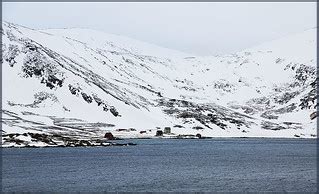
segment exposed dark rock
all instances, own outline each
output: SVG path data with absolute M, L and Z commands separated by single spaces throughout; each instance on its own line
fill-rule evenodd
M 162 97 L 161 93 L 156 91 L 154 89 L 153 90 L 151 85 L 148 85 L 148 87 L 141 85 L 139 85 L 139 87 L 150 92 L 155 94 L 159 97 Z
M 204 128 L 200 126 L 197 126 L 193 127 L 193 129 L 200 130 L 200 129 L 204 129 Z
M 281 130 L 286 128 L 276 123 L 274 123 L 267 121 L 262 121 L 261 125 L 262 127 L 263 128 L 269 130 Z
M 113 115 L 114 116 L 116 117 L 119 116 L 119 112 L 114 108 L 116 107 L 112 107 L 111 106 L 110 111 Z
M 194 114 L 190 112 L 181 112 L 178 116 L 177 114 L 177 118 L 194 118 Z
M 15 59 L 19 54 L 20 52 L 20 50 L 19 50 L 17 45 L 12 45 L 10 44 L 8 48 L 8 52 L 7 50 L 6 53 L 4 49 L 3 54 L 4 60 L 8 62 L 11 67 L 13 67 L 16 62 Z
M 247 116 L 239 113 L 236 113 L 231 110 L 214 104 L 197 104 L 189 102 L 184 100 L 172 99 L 164 100 L 166 99 L 159 99 L 159 105 L 163 107 L 163 111 L 167 114 L 174 116 L 177 118 L 183 119 L 183 123 L 192 123 L 193 118 L 198 121 L 206 127 L 211 128 L 210 124 L 214 124 L 218 126 L 223 129 L 227 129 L 227 124 L 223 122 L 233 123 L 239 127 L 244 125 L 248 128 L 250 124 L 247 122 L 245 122 L 245 118 L 251 118 Z M 206 113 L 207 111 L 212 113 Z
M 228 80 L 220 79 L 222 80 L 215 81 L 214 86 L 215 89 L 219 89 L 225 92 L 231 92 L 235 90 L 235 89 L 234 85 L 227 81 Z
M 302 108 L 300 109 L 309 109 L 314 108 L 315 110 L 317 103 L 317 78 L 312 82 L 311 81 L 310 85 L 312 89 L 308 92 L 308 94 L 304 96 L 304 97 L 300 99 L 301 103 L 298 105 Z
M 272 115 L 271 116 L 272 111 L 267 111 L 263 113 L 260 115 L 260 116 L 267 119 L 278 119 L 278 116 Z
M 297 108 L 297 105 L 294 103 L 293 103 L 289 105 L 279 109 L 274 110 L 273 112 L 277 114 L 282 114 L 291 112 Z
M 294 91 L 296 92 L 286 92 L 279 96 L 276 96 L 274 99 L 276 103 L 283 104 L 287 103 L 301 92 L 297 91 Z
M 163 110 L 166 114 L 170 114 L 168 115 L 174 114 L 179 111 L 177 108 L 171 108 L 173 109 L 167 109 Z
M 81 94 L 84 100 L 88 103 L 92 103 L 93 99 L 92 97 L 83 92 L 81 92 Z
M 310 119 L 312 120 L 316 118 L 317 116 L 317 112 L 314 112 L 310 114 Z
M 35 108 L 39 107 L 39 106 L 43 101 L 47 100 L 51 100 L 53 102 L 58 102 L 58 100 L 56 96 L 54 94 L 45 92 L 39 92 L 34 94 L 34 102 L 30 104 L 16 104 L 12 102 L 9 101 L 8 103 L 10 106 L 14 106 L 27 107 Z M 27 114 L 29 113 L 25 112 L 23 112 Z
M 31 51 L 37 51 L 37 49 L 38 47 L 30 41 L 26 41 L 28 42 L 25 42 L 25 48 L 29 49 Z
M 99 106 L 103 104 L 104 104 L 103 100 L 98 97 L 98 96 L 93 94 L 93 96 L 92 94 L 93 98 L 98 105 Z
M 103 105 L 103 111 L 107 112 L 109 109 L 107 105 Z
M 80 89 L 72 86 L 72 85 L 69 84 L 69 89 L 71 93 L 71 94 L 76 95 L 80 92 Z
M 34 77 L 32 76 L 38 77 L 41 81 L 41 83 L 47 84 L 45 85 L 51 89 L 52 89 L 56 87 L 62 87 L 64 79 L 63 77 L 63 73 L 59 70 L 57 64 L 56 64 L 48 59 L 46 55 L 41 52 L 29 51 L 31 52 L 27 52 L 27 54 L 25 58 L 23 63 L 22 70 L 23 71 L 25 76 L 28 77 Z M 29 47 L 32 48 L 34 47 Z
M 295 79 L 297 80 L 303 84 L 307 81 L 307 79 L 312 77 L 315 76 L 316 72 L 316 71 L 315 67 L 307 66 L 303 64 L 299 64 L 301 65 L 296 69 Z
M 52 134 L 51 136 L 47 134 L 32 133 L 28 133 L 32 138 L 36 139 L 36 141 L 44 142 L 45 143 L 49 145 L 56 145 L 56 144 L 52 139 Z

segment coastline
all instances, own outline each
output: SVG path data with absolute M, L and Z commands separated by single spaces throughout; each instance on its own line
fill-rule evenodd
M 268 140 L 283 140 L 281 139 L 290 140 L 298 140 L 303 141 L 307 140 L 312 141 L 317 139 L 317 137 L 215 137 L 193 138 L 188 138 L 166 137 L 148 137 L 146 138 L 126 138 L 114 140 L 104 140 L 103 142 L 89 145 L 79 144 L 65 145 L 59 144 L 61 145 L 35 145 L 37 144 L 29 145 L 19 145 L 15 144 L 7 145 L 1 145 L 1 148 L 67 148 L 71 147 L 76 148 L 81 148 L 108 147 L 129 146 L 133 146 L 140 145 L 137 143 L 133 141 L 135 140 L 152 140 L 158 141 L 165 140 L 169 140 L 175 141 L 173 140 L 191 141 L 196 140 L 201 141 L 205 141 L 232 140 L 242 139 L 253 140 L 259 139 Z M 123 142 L 124 141 L 130 141 L 128 142 Z M 122 140 L 123 143 L 121 143 Z

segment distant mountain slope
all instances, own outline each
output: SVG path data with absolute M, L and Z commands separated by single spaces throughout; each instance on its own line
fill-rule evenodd
M 119 137 L 153 137 L 158 129 L 170 127 L 174 134 L 199 134 L 210 137 L 255 137 L 316 137 L 316 119 L 312 119 L 316 110 L 316 28 L 231 55 L 211 57 L 193 57 L 181 52 L 163 48 L 131 39 L 86 29 L 35 30 L 9 23 L 2 22 L 2 62 L 3 76 L 2 123 L 4 146 L 17 145 L 56 145 L 65 144 L 72 140 L 101 138 L 107 130 Z M 34 134 L 45 134 L 49 140 L 45 141 Z

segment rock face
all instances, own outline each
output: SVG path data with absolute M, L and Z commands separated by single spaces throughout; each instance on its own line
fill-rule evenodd
M 128 137 L 135 137 L 135 133 L 142 136 L 150 133 L 139 133 L 148 129 L 170 127 L 175 134 L 202 134 L 206 137 L 293 137 L 297 135 L 301 137 L 316 137 L 316 109 L 317 105 L 316 28 L 229 55 L 205 57 L 191 57 L 187 54 L 162 48 L 135 40 L 91 30 L 75 29 L 35 30 L 9 23 L 2 22 L 2 31 L 3 104 L 2 117 L 3 131 L 4 135 L 36 133 L 50 135 L 57 134 L 65 137 L 80 138 L 84 136 L 90 138 L 103 137 L 106 131 L 114 131 L 118 128 L 133 128 L 138 130 L 122 131 Z

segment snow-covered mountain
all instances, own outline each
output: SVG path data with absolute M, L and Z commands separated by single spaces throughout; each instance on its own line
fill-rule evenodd
M 35 30 L 10 23 L 2 22 L 2 37 L 2 135 L 3 146 L 18 145 L 58 145 L 80 140 L 101 139 L 107 130 L 117 137 L 153 137 L 157 130 L 162 130 L 166 127 L 171 127 L 171 133 L 165 136 L 197 134 L 208 137 L 316 137 L 317 72 L 316 63 L 316 29 L 309 30 L 233 54 L 224 56 L 198 57 L 131 39 L 86 29 L 63 29 Z

